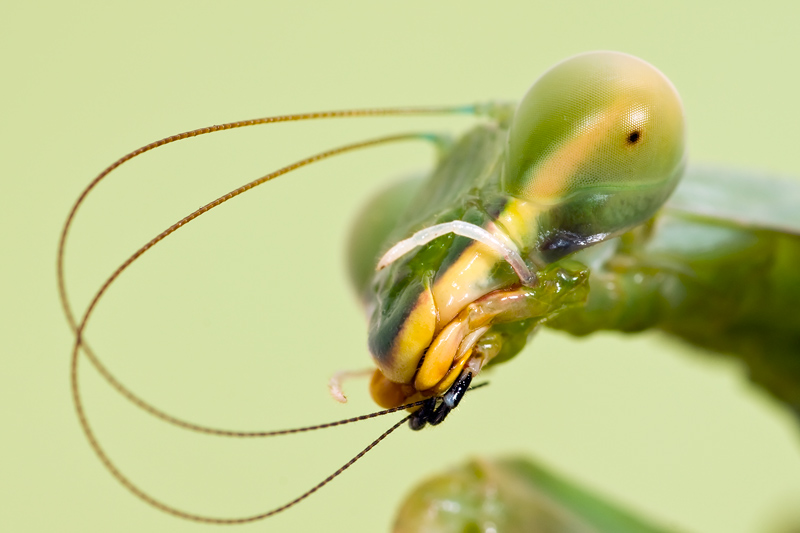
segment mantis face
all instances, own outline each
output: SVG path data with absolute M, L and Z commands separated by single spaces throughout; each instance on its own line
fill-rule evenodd
M 672 84 L 656 68 L 633 56 L 612 52 L 592 52 L 567 59 L 544 74 L 527 93 L 506 128 L 503 121 L 477 129 L 454 146 L 397 220 L 420 220 L 424 213 L 433 213 L 422 226 L 411 224 L 404 235 L 414 234 L 395 244 L 396 231 L 383 242 L 392 246 L 379 263 L 389 268 L 374 277 L 369 346 L 378 368 L 370 388 L 374 398 L 388 408 L 421 397 L 436 397 L 446 393 L 468 373 L 473 374 L 494 358 L 504 360 L 520 350 L 534 325 L 585 298 L 587 271 L 574 265 L 559 270 L 553 263 L 570 253 L 619 234 L 646 221 L 662 205 L 677 184 L 684 167 L 684 126 L 681 102 Z M 431 198 L 447 198 L 448 204 L 431 206 Z M 461 194 L 442 194 L 449 187 Z M 386 218 L 386 203 L 379 214 Z M 526 327 L 509 327 L 522 322 Z

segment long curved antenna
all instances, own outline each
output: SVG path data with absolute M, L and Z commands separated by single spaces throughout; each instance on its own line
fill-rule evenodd
M 274 178 L 298 168 L 335 155 L 378 144 L 415 139 L 436 140 L 434 136 L 417 134 L 390 136 L 347 145 L 314 155 L 282 168 L 236 189 L 193 212 L 168 228 L 140 248 L 114 271 L 101 286 L 87 307 L 79 323 L 75 319 L 66 291 L 64 269 L 64 251 L 68 234 L 78 209 L 92 189 L 113 170 L 133 158 L 155 148 L 180 140 L 212 132 L 265 123 L 343 116 L 475 112 L 475 108 L 431 108 L 403 109 L 349 111 L 292 115 L 232 123 L 195 130 L 156 141 L 126 155 L 108 167 L 86 187 L 73 206 L 62 229 L 57 256 L 57 277 L 62 308 L 75 335 L 71 358 L 71 385 L 73 400 L 81 427 L 95 453 L 110 473 L 124 486 L 142 500 L 163 511 L 186 519 L 210 523 L 228 524 L 249 522 L 265 518 L 289 508 L 311 495 L 353 464 L 406 421 L 408 416 L 393 426 L 360 453 L 327 478 L 293 500 L 269 512 L 242 518 L 214 518 L 181 511 L 155 499 L 132 483 L 114 464 L 100 445 L 89 424 L 81 398 L 78 376 L 79 355 L 82 349 L 93 365 L 107 382 L 122 395 L 150 414 L 175 425 L 199 432 L 225 436 L 242 437 L 272 436 L 330 427 L 386 414 L 404 407 L 346 420 L 290 430 L 247 432 L 223 430 L 201 426 L 178 419 L 150 405 L 125 387 L 109 372 L 83 341 L 83 334 L 92 312 L 103 295 L 120 274 L 137 259 L 153 246 L 199 216 L 230 199 Z

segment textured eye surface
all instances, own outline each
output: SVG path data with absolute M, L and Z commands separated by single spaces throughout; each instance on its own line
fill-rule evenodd
M 595 193 L 625 190 L 645 192 L 660 188 L 671 190 L 682 169 L 684 157 L 684 125 L 682 105 L 674 86 L 661 72 L 643 60 L 619 52 L 592 52 L 569 58 L 546 72 L 532 87 L 519 105 L 510 129 L 504 189 L 513 196 L 546 205 L 560 204 L 581 193 Z

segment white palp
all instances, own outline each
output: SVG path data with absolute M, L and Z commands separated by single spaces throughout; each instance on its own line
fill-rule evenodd
M 460 220 L 438 224 L 419 230 L 410 237 L 399 242 L 390 248 L 379 260 L 376 270 L 381 270 L 409 252 L 416 247 L 421 246 L 441 236 L 452 233 L 461 236 L 480 242 L 498 252 L 510 265 L 524 285 L 531 286 L 536 282 L 536 276 L 530 270 L 522 258 L 515 244 L 504 234 L 500 232 L 500 236 L 472 223 Z

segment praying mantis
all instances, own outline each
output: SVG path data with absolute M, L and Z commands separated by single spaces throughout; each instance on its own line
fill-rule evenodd
M 800 272 L 795 266 L 800 258 L 800 187 L 788 181 L 687 165 L 683 110 L 676 90 L 663 74 L 639 58 L 615 52 L 593 52 L 569 58 L 542 75 L 518 105 L 500 104 L 438 108 L 404 108 L 287 115 L 204 128 L 162 139 L 128 154 L 107 168 L 81 193 L 64 226 L 58 254 L 58 276 L 62 304 L 75 336 L 72 354 L 72 390 L 78 418 L 92 448 L 112 475 L 137 497 L 159 509 L 185 519 L 222 524 L 252 522 L 279 513 L 310 496 L 407 421 L 413 430 L 440 424 L 459 403 L 483 369 L 513 360 L 540 327 L 550 327 L 583 336 L 599 330 L 639 331 L 655 328 L 702 348 L 742 360 L 757 383 L 792 410 L 800 412 Z M 82 336 L 97 302 L 116 279 L 146 251 L 205 212 L 269 180 L 313 162 L 361 148 L 406 140 L 432 141 L 440 150 L 440 161 L 430 176 L 400 183 L 378 195 L 357 219 L 350 248 L 348 274 L 368 316 L 368 344 L 375 366 L 369 392 L 385 413 L 406 410 L 410 412 L 343 467 L 298 497 L 271 510 L 244 517 L 222 518 L 180 510 L 150 496 L 117 468 L 98 443 L 84 411 L 78 385 L 78 358 L 82 352 L 116 390 L 152 415 L 189 430 L 228 436 L 271 436 L 327 427 L 333 424 L 273 432 L 235 432 L 206 427 L 176 418 L 143 400 L 108 372 Z M 236 189 L 188 215 L 141 247 L 107 278 L 80 317 L 70 306 L 63 275 L 64 248 L 76 211 L 94 187 L 119 165 L 154 148 L 203 134 L 258 124 L 351 116 L 469 113 L 488 119 L 456 141 L 428 134 L 390 136 L 348 145 L 311 156 Z

